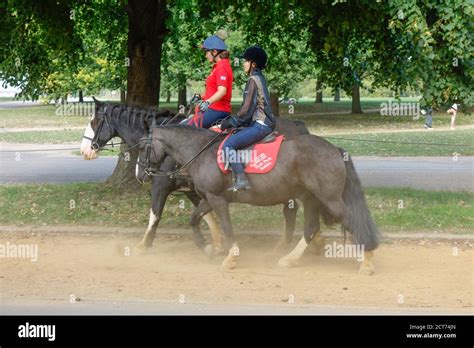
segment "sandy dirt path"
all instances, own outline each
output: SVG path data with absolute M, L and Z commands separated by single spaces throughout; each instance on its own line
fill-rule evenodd
M 72 295 L 82 303 L 143 300 L 148 301 L 160 301 L 179 306 L 180 302 L 227 306 L 240 305 L 250 306 L 255 305 L 335 306 L 335 314 L 346 308 L 369 308 L 379 312 L 411 310 L 422 312 L 474 313 L 473 302 L 474 273 L 472 241 L 417 241 L 401 240 L 384 242 L 376 252 L 374 262 L 376 273 L 372 276 L 358 275 L 358 260 L 346 258 L 331 258 L 309 252 L 305 254 L 298 267 L 288 269 L 278 268 L 277 261 L 285 252 L 274 253 L 273 248 L 277 240 L 275 236 L 238 235 L 241 254 L 237 269 L 227 272 L 220 268 L 222 256 L 211 260 L 194 247 L 190 236 L 174 235 L 160 235 L 151 250 L 145 254 L 135 254 L 133 247 L 140 239 L 140 235 L 39 233 L 4 233 L 0 234 L 0 245 L 38 245 L 38 262 L 22 258 L 0 258 L 0 283 L 1 305 L 37 303 L 46 300 L 61 304 L 69 303 Z M 341 239 L 328 238 L 326 243 L 341 242 Z

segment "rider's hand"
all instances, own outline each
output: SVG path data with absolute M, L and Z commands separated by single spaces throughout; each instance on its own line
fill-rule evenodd
M 207 101 L 203 100 L 199 103 L 199 107 L 200 111 L 204 113 L 205 112 L 208 110 L 210 103 Z
M 200 94 L 194 93 L 193 97 L 191 98 L 190 103 L 193 104 L 201 100 L 202 99 Z

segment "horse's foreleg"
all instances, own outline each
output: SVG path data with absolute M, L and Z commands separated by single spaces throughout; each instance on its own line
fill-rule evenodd
M 212 211 L 210 211 L 203 216 L 199 216 L 199 220 L 197 223 L 198 225 L 201 217 L 205 220 L 210 230 L 211 235 L 213 242 L 213 250 L 214 254 L 219 254 L 223 253 L 224 249 L 222 243 L 222 232 L 220 227 Z M 194 192 L 190 192 L 186 194 L 193 204 L 197 207 L 201 204 L 201 198 Z
M 211 235 L 213 242 L 213 253 L 216 255 L 220 255 L 224 253 L 224 250 L 222 238 L 222 232 L 219 224 L 217 221 L 215 214 L 211 211 L 209 213 L 203 216 L 203 218 L 209 227 Z
M 284 267 L 290 267 L 296 265 L 309 244 L 319 228 L 319 214 L 315 214 L 318 206 L 316 201 L 313 197 L 313 199 L 308 199 L 304 201 L 304 234 L 302 238 L 295 248 L 287 255 L 279 260 L 278 265 Z
M 231 269 L 235 268 L 236 264 L 236 260 L 240 253 L 239 248 L 235 240 L 233 232 L 233 228 L 231 223 L 229 211 L 229 205 L 227 201 L 222 197 L 207 193 L 207 199 L 211 207 L 217 215 L 219 220 L 226 239 L 226 242 L 229 247 L 229 251 L 227 256 L 222 263 L 222 267 Z
M 167 198 L 172 190 L 172 186 L 163 186 L 154 183 L 156 182 L 154 180 L 152 188 L 152 207 L 150 208 L 150 212 L 149 223 L 146 231 L 144 236 L 139 244 L 135 247 L 143 250 L 152 247 L 158 225 L 161 218 L 164 206 Z
M 288 203 L 284 204 L 283 209 L 285 220 L 285 232 L 278 242 L 275 248 L 276 250 L 285 249 L 291 244 L 293 238 L 296 222 L 297 213 L 298 209 L 298 203 L 294 200 L 290 200 Z
M 193 234 L 195 243 L 199 248 L 203 249 L 208 256 L 212 257 L 214 253 L 212 244 L 207 244 L 199 226 L 202 217 L 209 213 L 211 210 L 211 208 L 207 201 L 203 199 L 192 213 L 190 223 L 193 230 Z

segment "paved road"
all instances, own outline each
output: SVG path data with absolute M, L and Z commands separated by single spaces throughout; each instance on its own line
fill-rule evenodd
M 449 311 L 435 311 L 428 309 L 389 308 L 328 306 L 323 306 L 293 303 L 283 303 L 279 305 L 272 305 L 250 304 L 240 305 L 196 303 L 162 302 L 157 301 L 141 300 L 112 301 L 108 300 L 82 300 L 73 304 L 68 303 L 66 299 L 50 300 L 26 300 L 19 303 L 10 303 L 6 301 L 0 304 L 0 315 L 340 315 L 349 314 L 362 315 L 391 314 L 428 315 L 456 314 Z
M 78 149 L 79 145 L 54 145 L 0 144 L 0 184 L 9 183 L 47 183 L 88 182 L 103 181 L 112 173 L 117 161 L 116 157 L 104 157 L 91 161 L 85 161 L 80 156 L 71 156 L 71 151 Z M 407 187 L 431 190 L 460 191 L 474 191 L 474 157 L 460 157 L 456 160 L 450 157 L 389 157 L 354 157 L 354 163 L 364 186 L 373 187 Z M 24 152 L 31 149 L 40 150 L 35 152 Z M 56 149 L 53 151 L 40 151 L 52 148 Z M 61 150 L 66 148 L 70 150 Z
M 25 101 L 11 101 L 7 102 L 1 102 L 0 105 L 0 109 L 6 109 L 15 108 L 26 107 L 39 106 L 43 105 L 43 104 L 39 102 Z

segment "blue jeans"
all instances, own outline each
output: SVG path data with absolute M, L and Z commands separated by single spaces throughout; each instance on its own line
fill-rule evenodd
M 212 126 L 215 122 L 229 116 L 230 113 L 228 112 L 216 110 L 209 108 L 204 114 L 202 125 L 202 128 L 208 128 Z
M 269 126 L 263 125 L 255 122 L 250 126 L 245 128 L 230 136 L 225 142 L 223 146 L 223 150 L 226 154 L 235 153 L 237 150 L 242 149 L 259 141 L 269 134 L 273 131 Z M 242 163 L 238 161 L 230 161 L 230 165 L 233 172 L 237 174 L 244 172 L 244 167 Z
M 206 129 L 212 126 L 215 122 L 224 118 L 228 116 L 230 113 L 228 112 L 216 110 L 209 108 L 204 114 L 202 121 L 202 128 L 206 128 Z M 188 123 L 189 125 L 189 121 L 187 121 Z

